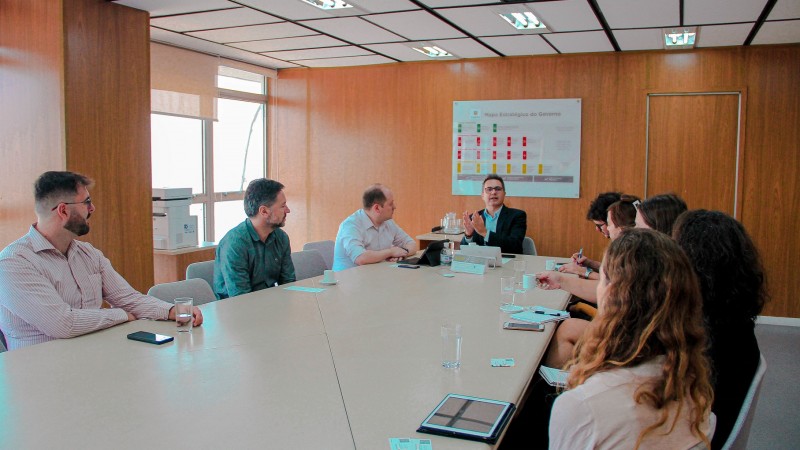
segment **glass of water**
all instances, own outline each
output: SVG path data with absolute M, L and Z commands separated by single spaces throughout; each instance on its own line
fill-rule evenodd
M 516 277 L 510 276 L 504 276 L 500 278 L 501 283 L 500 286 L 501 304 L 500 309 L 505 312 L 518 312 L 524 309 L 515 305 L 516 281 Z
M 519 289 L 523 289 L 523 277 L 526 271 L 526 260 L 515 260 L 513 264 L 515 279 L 516 284 Z
M 441 326 L 442 348 L 442 366 L 446 368 L 459 368 L 461 364 L 461 347 L 462 341 L 461 328 L 461 324 L 454 324 L 446 323 Z
M 175 316 L 178 332 L 191 332 L 193 325 L 193 298 L 183 297 L 181 298 L 176 298 L 174 302 L 175 306 Z

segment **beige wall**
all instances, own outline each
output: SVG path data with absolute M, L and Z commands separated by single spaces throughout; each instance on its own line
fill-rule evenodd
M 358 207 L 362 188 L 373 182 L 382 182 L 393 188 L 398 206 L 396 221 L 413 236 L 430 230 L 445 212 L 480 208 L 479 198 L 450 195 L 450 171 L 452 102 L 456 100 L 486 100 L 582 97 L 581 199 L 509 198 L 507 204 L 528 211 L 530 236 L 534 237 L 540 254 L 567 256 L 583 246 L 591 257 L 600 258 L 606 243 L 584 219 L 588 203 L 599 191 L 618 190 L 642 196 L 644 188 L 646 94 L 650 92 L 733 90 L 745 92 L 741 218 L 762 251 L 774 300 L 765 311 L 767 315 L 800 317 L 800 304 L 793 293 L 800 291 L 800 278 L 792 276 L 791 255 L 800 254 L 800 240 L 795 221 L 800 209 L 800 190 L 796 175 L 800 167 L 798 125 L 800 121 L 800 45 L 665 52 L 617 53 L 504 58 L 448 62 L 410 63 L 347 68 L 281 70 L 274 91 L 275 139 L 270 174 L 286 185 L 292 211 L 286 227 L 296 250 L 306 241 L 334 238 L 340 221 Z

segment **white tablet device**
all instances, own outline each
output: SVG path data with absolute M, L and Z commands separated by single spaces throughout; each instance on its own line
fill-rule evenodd
M 492 444 L 496 442 L 512 415 L 515 408 L 513 403 L 456 394 L 448 394 L 425 420 L 417 430 L 419 432 L 486 442 Z

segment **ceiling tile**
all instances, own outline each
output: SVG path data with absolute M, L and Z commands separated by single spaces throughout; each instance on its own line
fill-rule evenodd
M 473 58 L 496 57 L 499 55 L 472 39 L 465 38 L 463 39 L 438 40 L 430 41 L 430 42 L 437 46 L 446 50 L 452 54 L 462 58 Z
M 767 20 L 798 19 L 800 19 L 800 1 L 796 0 L 778 0 L 772 11 L 770 13 Z
M 351 56 L 355 56 L 372 55 L 372 52 L 353 46 L 348 46 L 344 47 L 336 47 L 285 51 L 265 53 L 265 56 L 283 60 L 298 60 L 309 59 L 332 58 Z
M 481 40 L 498 51 L 508 56 L 536 55 L 545 54 L 553 54 L 557 52 L 540 36 L 536 35 L 521 35 L 519 36 L 511 36 L 489 37 L 481 38 Z
M 356 66 L 391 63 L 395 62 L 394 60 L 378 55 L 372 56 L 361 56 L 338 58 L 319 59 L 307 60 L 297 60 L 297 63 L 309 67 L 333 67 Z
M 489 6 L 483 7 L 459 8 L 445 9 L 437 11 L 444 17 L 456 24 L 468 32 L 476 36 L 489 36 L 516 35 L 521 33 L 499 16 L 497 7 Z
M 765 22 L 755 37 L 752 43 L 756 45 L 767 44 L 773 44 L 796 43 L 800 42 L 800 20 L 790 20 L 792 21 L 769 22 Z
M 298 65 L 278 60 L 254 53 L 207 41 L 182 34 L 151 27 L 150 30 L 150 38 L 152 41 L 170 44 L 175 46 L 200 52 L 224 57 L 265 67 L 276 69 L 296 67 Z
M 421 2 L 427 6 L 435 8 L 442 7 L 458 6 L 475 5 L 483 5 L 491 2 L 491 0 L 421 0 Z
M 151 19 L 151 25 L 170 30 L 179 32 L 183 32 L 197 30 L 203 30 L 251 25 L 272 23 L 281 21 L 282 19 L 247 8 L 239 8 L 217 11 L 180 15 Z
M 414 11 L 410 12 L 406 12 L 372 15 L 366 16 L 363 18 L 410 40 L 417 40 L 440 39 L 464 37 L 465 35 L 436 17 L 424 11 Z
M 571 31 L 594 30 L 601 30 L 601 26 L 586 0 L 563 0 L 556 1 L 527 4 L 530 9 L 546 24 L 549 29 L 559 32 Z
M 354 17 L 339 18 L 305 21 L 300 23 L 322 32 L 352 43 L 360 44 L 390 42 L 404 41 L 407 40 L 362 19 Z
M 150 12 L 151 17 L 176 14 L 231 8 L 235 8 L 240 5 L 224 0 L 172 0 L 168 1 L 160 0 L 120 0 L 113 2 L 118 4 Z
M 351 3 L 369 13 L 377 13 L 403 11 L 416 10 L 421 9 L 408 0 L 348 0 L 348 3 Z
M 759 17 L 765 5 L 767 0 L 684 0 L 684 26 L 711 24 L 726 23 L 747 22 L 755 22 Z
M 403 61 L 428 61 L 432 59 L 413 49 L 408 45 L 412 43 L 389 43 L 387 44 L 374 44 L 366 45 L 364 46 L 376 52 Z M 454 58 L 439 58 L 439 60 L 456 59 Z
M 636 28 L 644 28 L 667 27 L 680 25 L 680 7 L 679 0 L 598 0 L 601 11 L 611 29 Z
M 255 8 L 264 12 L 289 20 L 299 20 L 323 18 L 329 18 L 334 15 L 299 0 L 238 0 L 238 3 Z M 356 14 L 359 12 L 350 10 L 337 14 L 340 15 L 349 13 Z
M 612 51 L 614 50 L 603 31 L 591 31 L 589 32 L 559 33 L 545 35 L 545 38 L 553 44 L 560 52 L 565 53 L 600 52 Z
M 283 22 L 281 23 L 230 28 L 186 33 L 189 35 L 216 42 L 222 43 L 269 39 L 310 35 L 317 34 L 313 31 L 292 23 Z
M 652 28 L 648 29 L 620 30 L 611 30 L 621 50 L 625 51 L 659 49 L 664 49 L 664 35 L 661 28 Z
M 304 49 L 312 48 L 330 47 L 348 45 L 344 42 L 327 36 L 319 35 L 311 36 L 253 41 L 251 41 L 229 44 L 230 46 L 253 52 L 263 52 Z
M 745 23 L 743 24 L 717 25 L 705 25 L 698 28 L 696 47 L 710 47 L 733 46 L 742 45 L 752 29 L 755 23 Z

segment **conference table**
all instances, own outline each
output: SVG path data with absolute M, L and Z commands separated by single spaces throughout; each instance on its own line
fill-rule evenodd
M 337 285 L 322 285 L 319 277 L 202 305 L 205 322 L 190 333 L 177 333 L 173 322 L 138 320 L 72 339 L 54 341 L 0 354 L 0 448 L 173 448 L 389 449 L 389 438 L 431 439 L 434 449 L 485 449 L 493 447 L 483 443 L 416 433 L 418 425 L 449 392 L 520 403 L 555 328 L 548 323 L 545 332 L 510 331 L 501 329 L 509 315 L 500 311 L 499 276 L 513 274 L 511 263 L 479 275 L 449 272 L 447 267 L 398 268 L 394 264 L 382 263 L 336 272 Z M 462 366 L 458 369 L 442 368 L 440 326 L 445 322 L 462 324 Z M 518 305 L 563 308 L 569 296 L 564 292 L 532 289 L 517 294 Z M 175 341 L 159 346 L 128 340 L 125 335 L 139 330 L 175 336 Z M 544 270 L 545 257 L 517 256 L 527 261 L 528 273 Z M 515 358 L 515 367 L 491 367 L 490 358 Z M 325 289 L 320 292 L 286 290 L 290 286 Z

